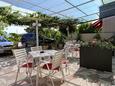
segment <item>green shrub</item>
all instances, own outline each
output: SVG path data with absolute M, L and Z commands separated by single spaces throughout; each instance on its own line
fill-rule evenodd
M 81 42 L 81 46 L 86 47 L 96 47 L 109 49 L 114 49 L 114 45 L 113 47 L 112 43 L 109 42 L 104 40 L 102 41 L 100 41 L 94 40 L 90 42 Z

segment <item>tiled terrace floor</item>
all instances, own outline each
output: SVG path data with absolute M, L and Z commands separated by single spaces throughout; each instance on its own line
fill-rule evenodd
M 79 64 L 76 63 L 80 63 L 76 60 L 72 61 L 69 65 L 70 71 L 66 73 L 65 71 L 65 73 L 66 77 L 65 75 L 66 82 L 62 83 L 61 84 L 60 79 L 55 78 L 54 80 L 55 82 L 55 86 L 113 86 L 111 85 L 115 83 L 114 82 L 113 78 L 114 80 L 115 68 L 115 60 L 113 57 L 113 73 L 97 71 L 96 70 L 81 68 L 79 68 Z M 24 73 L 25 71 L 26 70 L 22 69 L 20 75 L 19 73 L 19 77 L 17 85 L 14 85 L 15 78 L 17 66 L 15 65 L 15 61 L 13 57 L 7 58 L 0 58 L 0 86 L 30 86 L 28 79 L 26 78 L 26 74 Z M 40 81 L 40 82 L 39 86 L 52 86 L 48 78 L 46 76 L 45 78 L 41 78 Z M 33 81 L 35 84 L 35 79 L 36 71 L 34 71 L 33 74 Z M 60 73 L 56 73 L 58 74 L 55 74 L 55 77 L 61 77 Z M 45 70 L 42 71 L 46 72 Z M 44 74 L 43 75 L 44 77 Z

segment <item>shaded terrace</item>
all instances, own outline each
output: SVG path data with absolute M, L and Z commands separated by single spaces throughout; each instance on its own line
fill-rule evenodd
M 73 21 L 75 20 L 75 24 L 87 22 L 95 21 L 100 19 L 99 16 L 100 16 L 99 12 L 99 8 L 100 6 L 111 2 L 115 0 L 110 1 L 102 0 L 81 0 L 83 1 L 77 0 L 79 1 L 73 0 L 52 0 L 54 1 L 46 0 L 41 0 L 43 1 L 37 0 L 0 0 L 6 2 L 7 2 L 9 6 L 14 7 L 19 7 L 30 10 L 36 12 L 41 15 L 40 13 L 46 14 L 48 15 L 43 15 L 50 18 L 50 16 L 59 20 L 58 24 L 57 25 L 57 20 L 55 23 L 49 24 L 49 21 L 44 20 L 44 21 L 41 20 L 39 16 L 40 15 L 32 15 L 32 17 L 29 16 L 29 22 L 24 20 L 23 22 L 18 21 L 18 23 L 16 22 L 14 22 L 15 24 L 20 24 L 24 22 L 25 24 L 28 23 L 31 27 L 33 32 L 35 32 L 35 30 L 33 31 L 32 29 L 36 27 L 36 37 L 37 41 L 36 45 L 38 46 L 39 45 L 38 34 L 38 30 L 43 29 L 39 27 L 42 25 L 42 27 L 58 27 L 58 29 L 59 29 L 58 25 L 60 26 L 63 24 L 69 25 L 67 24 L 69 23 L 65 23 L 64 20 L 69 19 Z M 115 84 L 114 80 L 115 76 L 114 77 L 115 71 L 115 58 L 113 55 L 112 60 L 112 72 L 100 71 L 93 69 L 89 69 L 82 67 L 80 67 L 80 57 L 79 52 L 80 54 L 79 47 L 77 47 L 77 56 L 70 55 L 68 59 L 69 61 L 68 65 L 69 69 L 69 70 L 65 71 L 67 70 L 63 68 L 65 76 L 65 82 L 62 82 L 61 79 L 62 79 L 60 73 L 56 73 L 53 77 L 54 82 L 55 86 L 110 86 Z M 16 84 L 14 83 L 17 70 L 16 60 L 15 60 L 14 56 L 9 56 L 1 56 L 0 61 L 0 86 L 31 86 L 29 79 L 26 76 L 25 69 L 23 69 L 20 71 L 19 78 Z M 39 77 L 39 85 L 37 86 L 52 86 L 51 82 L 48 76 L 46 76 L 47 71 L 46 70 L 42 70 L 43 74 L 43 78 Z M 32 74 L 32 76 L 33 86 L 36 86 L 36 73 L 37 68 L 36 67 Z M 69 36 L 68 28 L 71 29 L 71 24 L 70 22 L 70 26 L 66 26 L 66 34 L 69 38 Z M 60 49 L 64 49 L 64 47 L 60 48 L 56 47 L 55 49 L 58 51 L 60 51 Z M 28 14 L 28 12 L 21 12 L 24 14 Z M 35 22 L 36 25 L 31 24 Z M 60 22 L 61 18 L 63 21 Z M 41 24 L 40 26 L 37 24 Z M 44 34 L 46 33 L 42 33 L 42 35 Z M 64 44 L 66 44 L 65 42 L 64 40 Z M 53 46 L 53 42 L 51 45 Z M 45 22 L 45 23 L 42 22 L 46 21 Z M 67 38 L 66 42 L 68 40 Z M 64 67 L 64 65 L 61 66 Z M 47 32 L 48 34 L 48 29 Z M 69 41 L 71 38 L 70 36 L 70 38 Z M 77 23 L 76 22 L 77 19 Z

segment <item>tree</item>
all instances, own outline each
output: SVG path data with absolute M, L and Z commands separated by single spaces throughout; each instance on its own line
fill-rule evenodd
M 6 31 L 5 33 L 4 28 L 8 25 L 2 21 L 0 21 L 0 35 L 5 36 L 6 36 Z
M 60 26 L 59 30 L 64 34 L 67 36 L 67 27 L 69 29 L 69 33 L 71 33 L 75 32 L 77 23 L 79 22 L 78 19 L 64 19 L 60 20 L 59 28 Z
M 18 11 L 14 11 L 10 8 L 12 7 L 0 7 L 0 21 L 4 21 L 2 22 L 5 23 L 9 25 L 13 24 L 18 25 L 25 25 L 30 26 L 25 30 L 28 32 L 34 32 L 35 34 L 35 27 L 32 26 L 32 25 L 36 20 L 37 19 L 42 26 L 40 27 L 39 32 L 40 34 L 41 32 L 43 36 L 45 33 L 45 36 L 50 38 L 51 37 L 56 37 L 54 36 L 58 33 L 59 34 L 61 32 L 62 35 L 63 33 L 66 37 L 67 36 L 67 32 L 66 28 L 69 28 L 69 32 L 72 33 L 74 32 L 76 28 L 76 24 L 79 22 L 78 19 L 60 19 L 60 18 L 56 16 L 54 17 L 44 14 L 40 13 L 42 12 L 29 13 L 25 15 L 24 15 Z M 58 32 L 56 34 L 55 30 L 53 33 L 51 29 L 50 31 L 49 28 L 54 27 L 58 27 L 57 26 L 59 27 L 59 30 L 60 32 Z M 48 28 L 47 30 L 41 30 L 44 28 Z
M 15 33 L 10 33 L 8 39 L 7 37 L 8 40 L 13 42 L 16 47 L 17 47 L 18 42 L 21 40 L 21 36 Z
M 5 33 L 4 28 L 8 26 L 8 24 L 6 23 L 8 23 L 6 15 L 6 13 L 10 12 L 10 8 L 8 7 L 0 7 L 0 35 L 4 36 L 5 38 L 6 34 L 6 31 Z
M 11 24 L 17 24 L 22 16 L 20 12 L 18 11 L 12 11 L 11 7 L 7 6 L 9 7 L 0 7 L 0 21 L 3 21 L 4 23 Z

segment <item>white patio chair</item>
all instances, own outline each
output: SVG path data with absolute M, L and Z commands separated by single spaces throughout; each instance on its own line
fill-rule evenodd
M 29 57 L 28 59 L 27 54 L 25 48 L 21 49 L 16 49 L 12 50 L 13 52 L 14 57 L 15 55 L 17 65 L 18 67 L 16 76 L 15 83 L 17 83 L 18 76 L 20 71 L 20 68 L 26 68 L 26 70 L 27 78 L 28 76 L 31 82 L 31 85 L 33 86 L 32 81 L 31 75 L 32 71 L 33 65 L 32 61 L 29 61 Z
M 63 51 L 65 55 L 65 62 L 64 62 L 66 66 L 65 67 L 66 72 L 67 74 L 67 70 L 70 75 L 70 70 L 69 63 L 72 61 L 76 61 L 76 67 L 78 65 L 79 61 L 79 45 L 75 44 L 76 45 L 72 44 L 66 44 L 63 50 Z
M 54 82 L 52 78 L 52 76 L 57 72 L 55 71 L 60 71 L 62 75 L 64 81 L 65 77 L 64 79 L 64 74 L 62 68 L 62 60 L 64 55 L 63 52 L 58 52 L 54 54 L 56 55 L 54 57 L 53 55 L 52 61 L 44 64 L 41 66 L 41 68 L 49 71 L 49 74 L 48 75 L 51 81 L 52 85 L 53 86 L 54 86 Z M 38 81 L 38 80 L 37 79 L 37 81 Z
M 64 47 L 63 51 L 64 55 L 64 60 L 63 58 L 62 64 L 66 65 L 64 67 L 66 74 L 68 72 L 70 75 L 70 71 L 69 68 L 70 70 L 69 65 L 69 61 L 68 57 L 70 56 L 70 52 L 68 47 Z
M 34 47 L 31 47 L 31 51 L 33 51 L 42 50 L 42 46 L 38 46 Z

